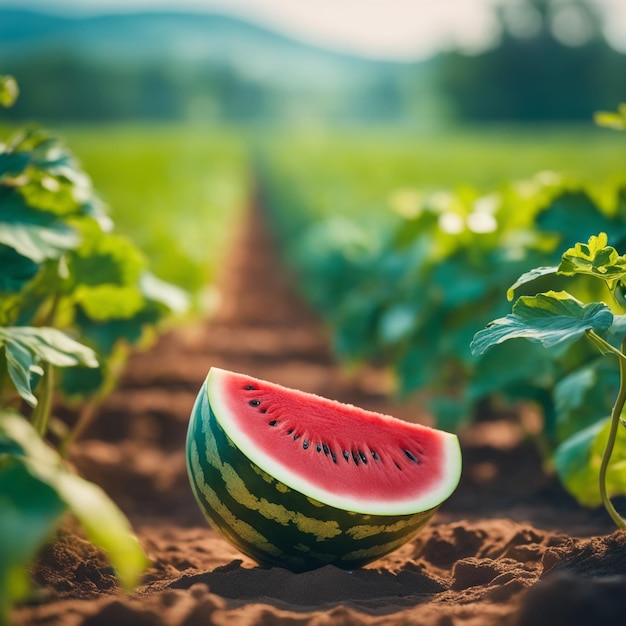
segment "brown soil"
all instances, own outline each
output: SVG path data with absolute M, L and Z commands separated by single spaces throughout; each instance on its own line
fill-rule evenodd
M 14 610 L 15 625 L 162 626 L 309 624 L 317 626 L 359 624 L 419 624 L 429 626 L 530 626 L 623 623 L 626 606 L 626 536 L 614 529 L 604 512 L 579 509 L 552 478 L 541 472 L 539 459 L 514 418 L 486 416 L 461 435 L 465 470 L 458 490 L 417 538 L 398 551 L 360 570 L 346 571 L 330 566 L 297 575 L 281 568 L 262 569 L 223 540 L 204 521 L 194 501 L 187 480 L 184 455 L 185 430 L 192 403 L 210 366 L 223 367 L 412 420 L 429 421 L 416 401 L 400 404 L 389 400 L 386 376 L 372 370 L 349 376 L 334 363 L 324 326 L 293 292 L 292 282 L 279 261 L 259 210 L 253 209 L 246 218 L 221 281 L 222 304 L 211 320 L 166 332 L 149 351 L 132 356 L 120 388 L 108 399 L 97 422 L 73 451 L 73 460 L 83 475 L 101 484 L 128 515 L 152 562 L 140 587 L 130 596 L 121 593 L 108 562 L 68 524 L 62 528 L 57 542 L 45 550 L 32 575 L 41 590 L 33 602 Z

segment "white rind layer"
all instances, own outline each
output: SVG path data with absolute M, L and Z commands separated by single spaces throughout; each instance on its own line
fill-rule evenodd
M 462 465 L 460 445 L 456 435 L 442 431 L 437 431 L 442 436 L 442 465 L 445 469 L 443 479 L 436 488 L 431 488 L 427 493 L 406 499 L 393 501 L 338 495 L 317 485 L 312 485 L 308 480 L 294 473 L 288 465 L 267 454 L 256 446 L 254 440 L 237 427 L 231 412 L 223 400 L 223 383 L 232 373 L 223 369 L 212 367 L 207 377 L 207 398 L 210 402 L 214 415 L 228 436 L 244 455 L 264 471 L 289 487 L 307 496 L 339 509 L 363 514 L 382 515 L 395 515 L 412 514 L 437 507 L 453 493 L 459 483 Z M 311 396 L 312 400 L 318 397 L 313 394 L 304 394 Z

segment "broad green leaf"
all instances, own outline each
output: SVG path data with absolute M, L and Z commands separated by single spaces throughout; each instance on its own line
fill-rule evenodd
M 28 568 L 42 546 L 50 537 L 66 509 L 66 505 L 52 486 L 33 471 L 25 458 L 11 454 L 0 452 L 0 555 L 0 624 L 8 622 L 8 611 L 12 603 L 24 599 L 29 589 Z M 3 443 L 0 431 L 0 451 L 4 447 Z
M 90 367 L 97 367 L 98 363 L 95 353 L 88 347 L 74 340 L 58 329 L 47 327 L 26 327 L 17 326 L 13 327 L 0 328 L 0 342 L 7 343 L 7 342 L 18 343 L 29 350 L 40 359 L 60 367 L 69 367 L 80 364 Z
M 521 384 L 537 386 L 548 389 L 553 385 L 555 365 L 550 354 L 540 345 L 519 339 L 506 342 L 494 350 L 487 351 L 477 362 L 472 378 L 468 384 L 467 396 L 475 401 L 495 392 L 505 392 L 510 388 Z
M 105 321 L 109 319 L 129 319 L 138 313 L 143 307 L 145 302 L 138 287 L 133 285 L 100 284 L 95 286 L 85 285 L 78 286 L 74 293 L 75 302 L 80 305 L 87 316 L 96 321 Z
M 522 274 L 511 287 L 508 288 L 507 293 L 507 298 L 510 302 L 513 299 L 516 289 L 526 284 L 534 281 L 540 277 L 557 273 L 558 267 L 556 266 L 545 266 L 543 267 L 539 267 Z
M 4 345 L 4 349 L 8 372 L 11 379 L 21 397 L 31 406 L 35 407 L 38 403 L 33 391 L 32 373 L 43 375 L 43 371 L 37 364 L 39 360 L 33 352 L 25 347 L 22 343 L 13 341 L 9 339 L 0 340 Z
M 596 422 L 607 415 L 610 411 L 618 391 L 619 383 L 619 375 L 616 360 L 600 358 L 587 362 L 564 377 L 554 386 L 553 394 L 557 416 L 557 422 L 559 438 L 563 439 Z
M 66 251 L 75 248 L 79 243 L 79 237 L 74 228 L 54 214 L 37 210 L 26 205 L 23 199 L 17 191 L 13 190 L 4 191 L 0 190 L 0 242 L 14 249 L 20 254 L 30 259 L 36 263 L 41 263 L 50 258 L 57 258 Z
M 19 95 L 19 88 L 17 83 L 13 76 L 7 75 L 0 75 L 0 106 L 7 108 L 12 107 Z
M 599 489 L 599 471 L 604 448 L 610 427 L 610 419 L 604 419 L 580 431 L 561 444 L 555 452 L 555 464 L 559 477 L 569 492 L 582 504 L 589 507 L 596 507 L 602 505 Z M 618 431 L 616 442 L 606 476 L 607 492 L 611 497 L 626 494 L 626 433 L 621 427 Z
M 30 259 L 21 255 L 11 247 L 0 244 L 0 268 L 2 268 L 0 275 L 0 292 L 17 292 L 37 274 L 39 266 Z
M 40 328 L 15 326 L 13 327 L 0 327 L 0 346 L 3 345 L 9 374 L 12 381 L 21 397 L 31 406 L 37 406 L 37 399 L 33 392 L 33 374 L 43 375 L 43 371 L 38 364 L 44 361 L 60 367 L 69 367 L 77 365 L 84 365 L 88 367 L 97 367 L 98 363 L 94 352 L 89 348 L 73 340 L 58 329 L 44 327 Z
M 620 256 L 612 246 L 608 246 L 608 236 L 603 232 L 596 236 L 591 236 L 587 244 L 578 243 L 564 253 L 558 269 L 559 273 L 571 276 L 578 274 L 586 274 L 613 281 L 626 275 L 626 256 Z
M 60 500 L 79 521 L 84 529 L 89 540 L 104 550 L 124 587 L 128 590 L 137 584 L 148 563 L 146 557 L 125 516 L 100 488 L 70 472 L 55 451 L 42 440 L 27 420 L 13 412 L 5 411 L 0 413 L 0 443 L 4 440 L 15 442 L 22 450 L 32 474 L 52 488 Z
M 513 338 L 521 338 L 540 343 L 546 348 L 559 344 L 568 344 L 580 338 L 589 330 L 600 332 L 607 330 L 612 325 L 613 315 L 608 307 L 602 303 L 583 304 L 566 292 L 556 292 L 552 291 L 534 296 L 521 296 L 514 305 L 512 313 L 503 318 L 497 319 L 475 335 L 471 345 L 472 353 L 476 355 L 484 353 L 488 348 Z
M 105 284 L 109 284 L 122 286 L 137 285 L 147 264 L 146 258 L 133 243 L 123 236 L 104 232 L 96 222 L 90 221 L 84 221 L 79 224 L 83 242 L 70 260 L 70 271 L 76 285 L 83 285 L 95 287 Z

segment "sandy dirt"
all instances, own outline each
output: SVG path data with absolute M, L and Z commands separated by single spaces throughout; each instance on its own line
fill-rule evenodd
M 207 525 L 193 500 L 185 469 L 184 446 L 189 410 L 210 366 L 220 366 L 404 418 L 429 423 L 417 401 L 401 404 L 389 400 L 387 378 L 375 370 L 348 375 L 334 363 L 325 327 L 294 293 L 293 282 L 281 264 L 259 209 L 250 210 L 233 245 L 231 258 L 221 277 L 221 305 L 212 319 L 166 332 L 149 351 L 133 355 L 120 386 L 107 401 L 97 421 L 73 449 L 73 461 L 82 474 L 103 486 L 129 517 L 152 562 L 140 587 L 131 595 L 122 594 L 107 560 L 69 522 L 59 531 L 58 541 L 45 550 L 32 573 L 39 590 L 33 602 L 14 610 L 15 626 L 168 626 L 308 624 L 318 626 L 365 624 L 444 626 L 554 626 L 626 624 L 626 535 L 615 530 L 605 512 L 581 510 L 552 477 L 542 474 L 540 459 L 513 416 L 486 415 L 461 435 L 464 458 L 463 477 L 457 491 L 416 538 L 397 551 L 359 570 L 346 571 L 330 566 L 297 575 L 281 568 L 263 569 L 228 544 Z

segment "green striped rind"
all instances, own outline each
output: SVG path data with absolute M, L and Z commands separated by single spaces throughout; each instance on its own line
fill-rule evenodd
M 228 540 L 244 553 L 265 566 L 277 565 L 297 571 L 312 569 L 331 563 L 347 569 L 361 566 L 398 548 L 418 532 L 434 514 L 436 508 L 408 515 L 369 515 L 342 510 L 312 499 L 288 487 L 265 472 L 247 458 L 233 443 L 221 427 L 210 406 L 205 382 L 196 400 L 191 416 L 187 440 L 187 464 L 193 492 L 202 510 L 211 524 Z

